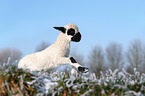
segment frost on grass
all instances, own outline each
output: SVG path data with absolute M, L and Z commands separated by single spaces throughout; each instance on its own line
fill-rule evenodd
M 12 64 L 9 64 L 9 62 L 3 63 L 5 64 L 0 65 L 0 95 L 33 95 L 51 95 L 55 96 L 62 95 L 71 95 L 80 96 L 89 95 L 96 96 L 108 95 L 108 96 L 112 95 L 116 95 L 120 96 L 125 95 L 131 95 L 144 96 L 145 94 L 145 75 L 143 72 L 142 74 L 138 72 L 134 68 L 134 75 L 132 74 L 127 73 L 124 69 L 120 72 L 116 69 L 115 71 L 110 70 L 110 69 L 104 73 L 100 72 L 100 77 L 97 77 L 97 75 L 93 73 L 84 74 L 80 73 L 72 74 L 66 74 L 63 72 L 53 72 L 49 74 L 44 70 L 40 72 L 32 71 L 34 72 L 32 72 L 28 70 L 18 69 L 17 66 L 16 62 Z

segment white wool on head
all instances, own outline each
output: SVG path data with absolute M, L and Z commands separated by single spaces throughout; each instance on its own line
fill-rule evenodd
M 74 24 L 69 24 L 64 26 L 66 29 L 73 28 L 77 31 L 79 31 L 78 27 Z

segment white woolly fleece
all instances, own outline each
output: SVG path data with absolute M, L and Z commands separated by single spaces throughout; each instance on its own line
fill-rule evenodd
M 69 56 L 68 58 L 70 51 L 70 47 L 71 37 L 73 36 L 68 36 L 67 33 L 60 32 L 60 33 L 55 43 L 51 45 L 47 48 L 40 52 L 38 52 L 28 55 L 21 59 L 18 65 L 18 68 L 22 68 L 29 69 L 32 71 L 37 71 L 35 70 L 39 71 L 43 69 L 53 68 L 58 66 L 61 65 L 69 64 L 75 67 L 76 68 L 77 68 L 82 65 L 77 63 L 73 63 L 71 62 Z M 78 27 L 76 25 L 72 24 L 69 24 L 63 27 L 67 28 L 65 29 L 68 30 L 70 28 L 74 28 L 76 33 L 77 31 L 78 33 Z

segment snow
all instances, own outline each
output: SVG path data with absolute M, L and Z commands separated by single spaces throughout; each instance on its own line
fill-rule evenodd
M 49 93 L 49 89 L 53 86 L 55 86 L 59 84 L 56 82 L 52 82 L 52 81 L 48 79 L 44 79 L 45 84 L 44 88 L 45 87 L 46 92 L 44 93 L 48 94 Z

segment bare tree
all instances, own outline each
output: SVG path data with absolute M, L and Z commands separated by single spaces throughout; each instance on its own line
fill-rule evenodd
M 124 64 L 123 56 L 122 52 L 122 48 L 120 44 L 113 43 L 109 45 L 106 49 L 107 62 L 108 62 L 110 69 L 114 70 L 117 69 L 121 70 Z
M 10 58 L 9 64 L 10 63 L 16 62 L 15 61 L 20 59 L 22 55 L 22 54 L 19 50 L 15 49 L 12 49 L 8 48 L 6 49 L 2 49 L 0 52 L 0 64 L 7 63 L 8 58 Z
M 137 71 L 141 71 L 142 69 L 145 65 L 145 59 L 144 61 L 145 57 L 145 53 L 143 45 L 141 41 L 139 40 L 134 40 L 130 46 L 129 47 L 127 53 L 127 60 L 130 65 L 130 68 L 133 68 L 131 69 L 129 70 L 131 70 L 134 68 L 138 69 L 137 70 Z
M 37 46 L 35 52 L 38 52 L 43 50 L 49 46 L 50 46 L 50 44 L 43 41 L 42 43 Z
M 98 75 L 100 75 L 100 71 L 105 71 L 106 68 L 104 60 L 104 54 L 101 47 L 97 46 L 95 46 L 91 51 L 88 57 L 89 58 L 89 62 L 88 62 L 90 70 Z
M 144 74 L 145 72 L 145 44 L 143 47 L 143 59 L 141 67 L 141 70 Z

